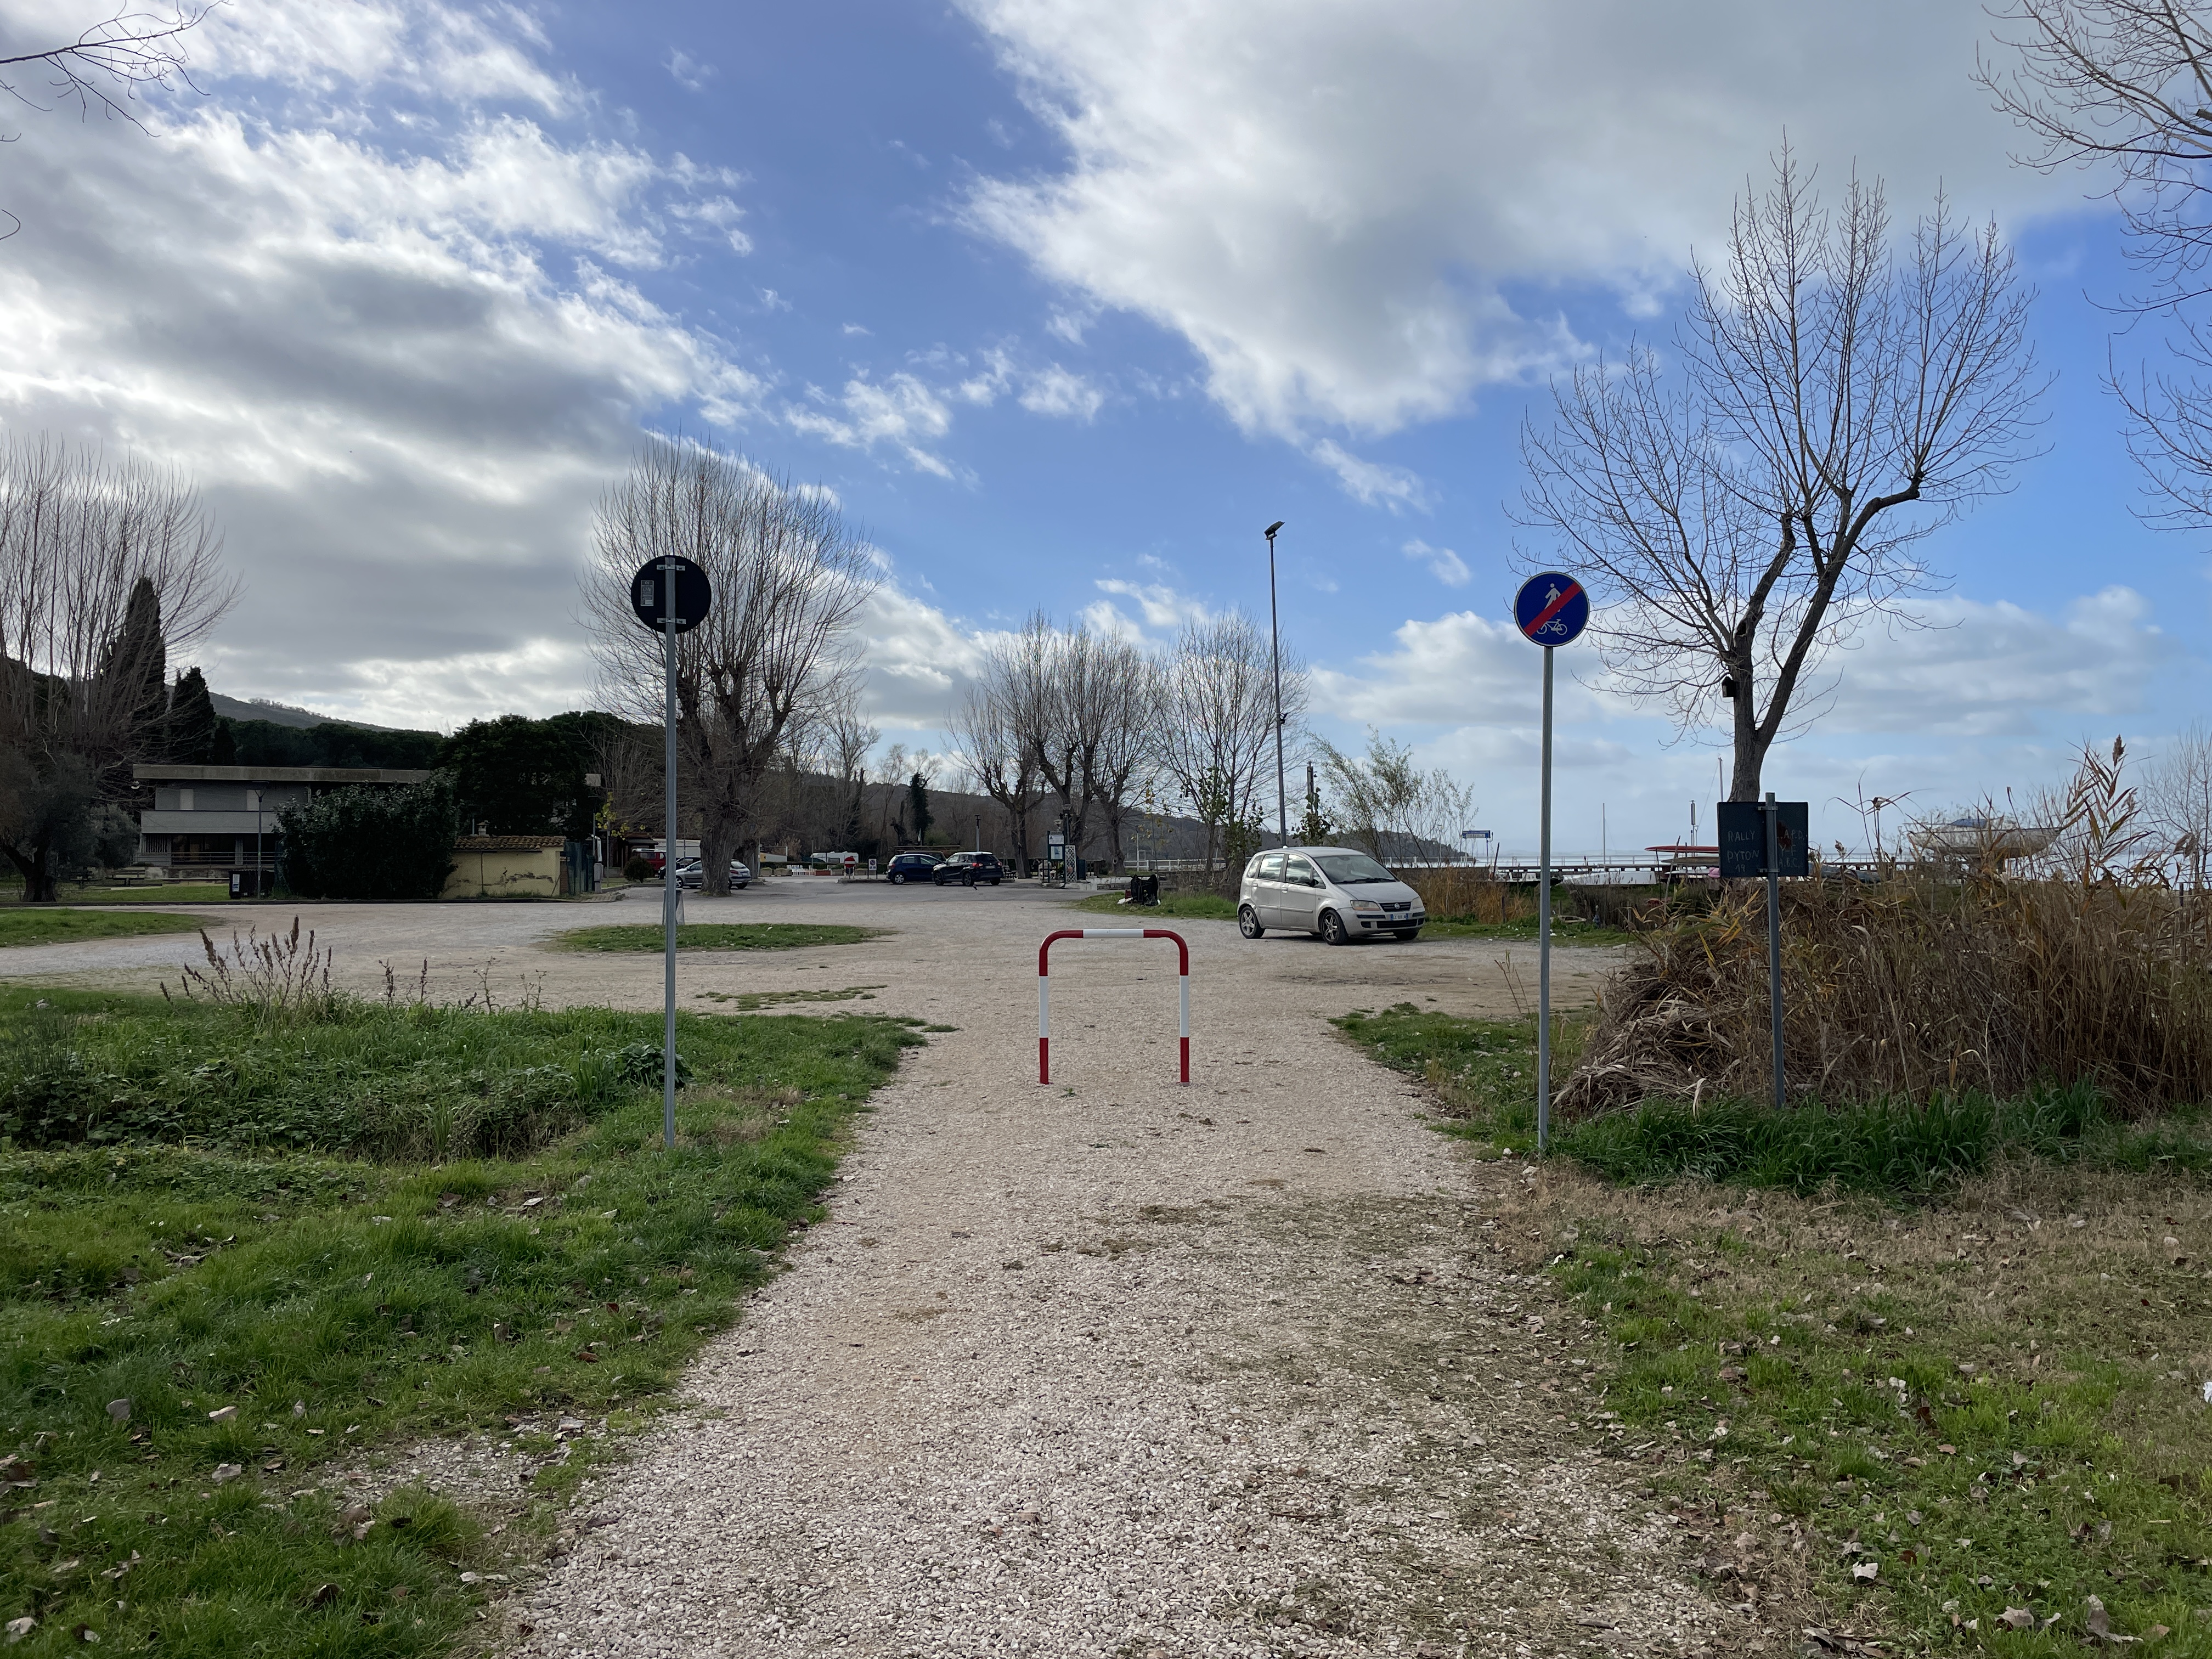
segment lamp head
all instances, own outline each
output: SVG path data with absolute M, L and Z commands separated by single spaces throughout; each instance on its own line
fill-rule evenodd
M 1283 526 L 1285 521 L 1278 520 L 1267 526 L 1263 533 L 1267 538 L 1272 542 L 1277 533 Z

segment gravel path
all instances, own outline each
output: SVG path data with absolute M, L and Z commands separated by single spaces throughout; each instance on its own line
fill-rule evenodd
M 673 1414 L 586 1492 L 589 1525 L 506 1609 L 511 1645 L 526 1656 L 1249 1656 L 1672 1653 L 1766 1646 L 1773 1638 L 1690 1582 L 1578 1373 L 1589 1361 L 1541 1285 L 1506 1269 L 1494 1215 L 1520 1168 L 1472 1164 L 1422 1121 L 1419 1093 L 1336 1038 L 1328 1015 L 1409 1000 L 1450 1012 L 1506 1015 L 1533 994 L 1533 952 L 1474 940 L 1330 948 L 1304 939 L 1241 940 L 1229 923 L 1181 923 L 1193 953 L 1194 1086 L 1174 1086 L 1174 952 L 1165 944 L 1074 942 L 1054 950 L 1054 1086 L 1035 1084 L 1035 944 L 1054 926 L 1112 925 L 1035 890 L 920 891 L 792 883 L 690 908 L 691 919 L 845 921 L 897 930 L 867 945 L 769 954 L 687 954 L 683 995 L 704 1011 L 747 992 L 851 991 L 851 1000 L 793 1006 L 911 1014 L 946 1024 L 875 1099 L 821 1226 L 693 1372 L 694 1413 Z M 565 927 L 650 919 L 632 902 L 608 907 L 302 907 L 358 989 L 428 956 L 434 995 L 534 978 L 546 1003 L 658 1004 L 658 959 L 548 952 L 535 945 Z M 190 957 L 174 940 L 143 939 L 5 951 L 0 974 L 131 983 Z M 1563 1003 L 1586 994 L 1611 953 L 1562 951 L 1553 963 Z
M 1499 946 L 1472 943 L 1332 949 L 1299 939 L 1241 940 L 1228 924 L 1184 924 L 1194 950 L 1194 1087 L 1173 1085 L 1173 951 L 1164 944 L 1077 942 L 1054 950 L 1054 1086 L 1034 1082 L 1034 942 L 1067 918 L 1028 896 L 862 895 L 841 908 L 903 931 L 866 958 L 879 1007 L 951 1022 L 878 1097 L 821 1226 L 698 1366 L 690 1387 L 706 1415 L 672 1420 L 589 1495 L 596 1522 L 514 1611 L 527 1655 L 1288 1655 L 1686 1651 L 1725 1616 L 1668 1562 L 1656 1524 L 1575 1381 L 1577 1338 L 1542 1329 L 1540 1288 L 1497 1268 L 1476 1170 L 1422 1122 L 1415 1092 L 1334 1036 L 1327 1015 L 1409 1000 L 1462 1012 L 1510 1012 Z M 1561 983 L 1583 986 L 1603 962 L 1595 951 L 1561 957 Z M 738 970 L 763 983 L 822 975 L 754 962 Z

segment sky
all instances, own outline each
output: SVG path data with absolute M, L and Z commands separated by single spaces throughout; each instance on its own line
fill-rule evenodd
M 0 204 L 21 226 L 0 248 L 0 415 L 12 437 L 62 436 L 175 470 L 202 489 L 244 595 L 198 656 L 216 689 L 398 726 L 590 706 L 595 689 L 576 590 L 597 500 L 650 431 L 707 439 L 836 497 L 881 556 L 886 578 L 864 621 L 869 714 L 891 742 L 935 748 L 984 639 L 1037 608 L 1163 645 L 1185 618 L 1269 605 L 1264 526 L 1276 520 L 1285 644 L 1312 665 L 1316 730 L 1349 746 L 1374 726 L 1472 787 L 1479 824 L 1511 849 L 1534 845 L 1539 653 L 1510 629 L 1511 591 L 1552 550 L 1514 524 L 1522 420 L 1545 417 L 1553 377 L 1676 326 L 1692 256 L 1719 248 L 1732 202 L 1786 139 L 1832 194 L 1851 175 L 1881 178 L 1905 225 L 1935 198 L 2001 226 L 2037 295 L 2030 326 L 2052 381 L 2039 458 L 1923 551 L 1946 580 L 1911 629 L 1870 628 L 1850 642 L 1821 717 L 1769 758 L 1767 787 L 1814 804 L 1816 836 L 1860 844 L 1863 797 L 1941 813 L 2051 785 L 2080 745 L 2121 735 L 2146 760 L 2206 712 L 2212 620 L 2203 538 L 2148 529 L 2105 370 L 2160 349 L 2109 307 L 2129 282 L 2100 178 L 2016 166 L 2020 138 L 1971 79 L 1989 21 L 1973 3 L 1589 1 L 1572 8 L 1437 0 L 821 0 L 817 3 L 436 4 L 426 0 L 228 0 L 189 37 L 193 82 L 140 101 L 141 125 L 22 101 L 0 112 Z M 1717 748 L 1624 698 L 1587 642 L 1559 654 L 1557 842 L 1593 854 L 1710 830 Z M 53 45 L 112 9 L 78 0 L 0 0 L 6 52 Z

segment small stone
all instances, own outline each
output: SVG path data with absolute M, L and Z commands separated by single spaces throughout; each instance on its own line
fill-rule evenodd
M 128 1424 L 131 1414 L 131 1401 L 126 1398 L 113 1400 L 107 1403 L 106 1409 L 111 1419 L 118 1425 Z
M 242 1465 L 234 1463 L 221 1463 L 216 1466 L 212 1477 L 216 1483 L 222 1484 L 241 1476 L 244 1472 Z
M 238 1407 L 234 1405 L 214 1409 L 207 1413 L 210 1421 L 219 1424 L 229 1422 L 235 1419 L 238 1413 Z

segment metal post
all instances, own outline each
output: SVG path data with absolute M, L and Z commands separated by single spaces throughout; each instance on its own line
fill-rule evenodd
M 1778 1111 L 1785 1108 L 1784 1044 L 1778 895 L 1779 871 L 1778 808 L 1774 793 L 1770 791 L 1760 806 L 1765 817 L 1765 854 L 1767 891 L 1766 898 L 1774 1105 Z
M 676 1026 L 676 959 L 678 892 L 677 875 L 677 570 L 672 560 L 663 560 L 664 585 L 665 684 L 664 1033 L 664 1148 L 673 1151 L 677 1070 Z
M 1540 965 L 1539 985 L 1540 1018 L 1537 1077 L 1538 1149 L 1540 1155 L 1548 1151 L 1551 1044 L 1549 988 L 1551 937 L 1552 777 L 1553 688 L 1553 648 L 1543 648 L 1540 828 Z
M 1285 777 L 1284 755 L 1279 617 L 1276 588 L 1274 530 L 1267 532 L 1270 574 L 1270 601 L 1275 733 L 1279 793 L 1279 845 L 1288 847 Z

